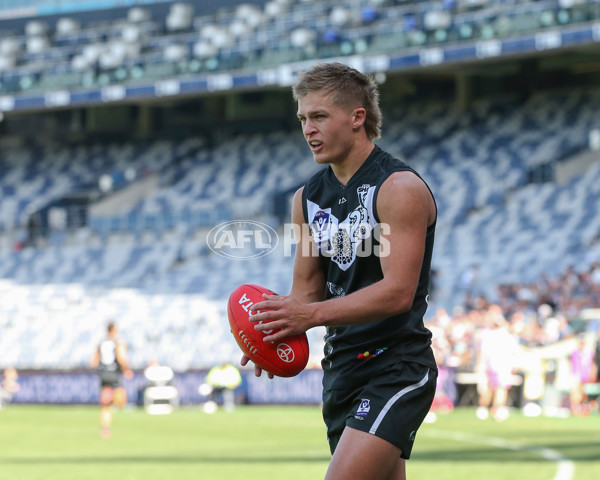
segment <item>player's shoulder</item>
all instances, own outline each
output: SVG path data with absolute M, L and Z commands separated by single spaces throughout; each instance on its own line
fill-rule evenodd
M 427 218 L 427 225 L 433 225 L 437 217 L 437 208 L 433 194 L 423 179 L 413 170 L 410 169 L 406 170 L 396 171 L 390 174 L 381 185 L 377 198 L 377 209 L 381 215 L 381 211 L 389 211 L 396 212 L 399 208 L 403 209 L 407 208 L 411 211 L 416 212 L 422 212 Z
M 380 195 L 391 194 L 395 196 L 400 195 L 427 194 L 427 196 L 431 196 L 431 192 L 425 182 L 413 169 L 409 168 L 391 172 L 383 181 L 380 188 Z
M 301 201 L 305 186 L 303 185 L 296 189 L 296 190 L 293 197 L 294 201 Z

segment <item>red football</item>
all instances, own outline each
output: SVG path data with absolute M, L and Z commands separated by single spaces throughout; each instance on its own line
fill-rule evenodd
M 235 339 L 245 355 L 249 357 L 255 364 L 267 372 L 282 377 L 291 377 L 297 375 L 306 367 L 309 356 L 308 340 L 305 333 L 298 335 L 287 337 L 275 343 L 266 342 L 262 339 L 273 331 L 259 331 L 254 328 L 256 324 L 248 319 L 255 313 L 250 312 L 250 306 L 263 300 L 262 293 L 273 294 L 275 293 L 261 286 L 250 284 L 243 284 L 235 289 L 231 294 L 228 301 L 228 315 L 230 327 Z

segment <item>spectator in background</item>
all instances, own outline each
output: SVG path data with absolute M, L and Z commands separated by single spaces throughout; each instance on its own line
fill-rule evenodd
M 28 217 L 27 222 L 27 233 L 26 246 L 30 246 L 34 247 L 37 243 L 37 239 L 41 236 L 41 231 L 42 227 L 40 217 L 40 213 L 32 210 Z
M 512 379 L 514 360 L 518 344 L 516 339 L 509 329 L 509 325 L 498 305 L 492 305 L 485 314 L 484 319 L 487 328 L 481 331 L 477 362 L 475 370 L 480 376 L 480 381 L 478 385 L 479 401 L 479 406 L 477 410 L 477 417 L 483 420 L 491 414 L 497 421 L 504 421 L 509 415 L 507 406 L 508 398 L 508 392 L 512 385 Z
M 206 382 L 212 389 L 210 394 L 211 400 L 215 406 L 221 401 L 226 411 L 233 411 L 235 407 L 234 391 L 241 383 L 241 376 L 239 370 L 233 365 L 227 362 L 223 362 L 222 364 L 214 367 L 210 370 L 206 378 Z
M 596 342 L 595 354 L 594 356 L 596 372 L 596 379 L 599 383 L 600 381 L 600 324 L 597 329 Z
M 570 361 L 573 384 L 570 394 L 570 404 L 571 412 L 575 415 L 585 415 L 589 414 L 589 406 L 587 403 L 587 396 L 585 392 L 585 385 L 596 381 L 597 374 L 594 362 L 594 350 L 586 340 L 585 335 L 580 335 L 578 338 L 577 348 L 573 351 L 570 357 Z
M 477 295 L 479 292 L 479 275 L 480 277 L 479 265 L 473 264 L 463 271 L 462 275 L 460 276 L 459 283 L 461 290 L 466 294 Z
M 454 375 L 454 369 L 447 365 L 450 360 L 447 356 L 449 344 L 448 340 L 442 335 L 440 335 L 441 331 L 437 329 L 435 325 L 428 326 L 432 332 L 432 347 L 438 368 L 438 375 L 436 383 L 436 390 L 433 402 L 429 411 L 424 421 L 427 423 L 432 423 L 436 421 L 438 412 L 444 413 L 448 413 L 452 411 L 457 397 L 457 390 Z M 441 319 L 445 316 L 445 312 L 441 315 Z
M 113 402 L 117 407 L 121 408 L 125 406 L 127 402 L 127 397 L 126 392 L 121 383 L 121 376 L 123 375 L 127 378 L 132 378 L 133 374 L 129 367 L 127 351 L 127 347 L 125 343 L 118 338 L 118 330 L 114 322 L 110 322 L 107 326 L 107 336 L 99 345 L 95 351 L 91 361 L 92 368 L 97 368 L 100 378 L 101 388 L 100 397 L 101 409 L 100 418 L 101 436 L 109 439 L 113 416 L 112 407 Z
M 15 393 L 17 393 L 19 389 L 18 381 L 18 374 L 16 369 L 12 367 L 7 367 L 4 371 L 2 382 L 0 385 L 0 409 L 4 405 L 10 403 Z

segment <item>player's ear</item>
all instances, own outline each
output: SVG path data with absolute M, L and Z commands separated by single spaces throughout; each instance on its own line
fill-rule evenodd
M 354 128 L 357 128 L 361 126 L 365 123 L 366 119 L 366 109 L 362 107 L 361 107 L 354 109 L 354 110 L 352 114 Z

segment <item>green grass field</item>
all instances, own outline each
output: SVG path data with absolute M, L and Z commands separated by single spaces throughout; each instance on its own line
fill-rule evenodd
M 330 459 L 319 408 L 314 407 L 242 407 L 231 413 L 219 412 L 209 416 L 197 408 L 182 409 L 166 416 L 149 416 L 142 410 L 129 410 L 116 413 L 111 439 L 103 440 L 99 436 L 97 407 L 11 406 L 0 411 L 0 479 L 5 480 L 46 480 L 141 479 L 249 480 L 282 479 L 289 480 L 322 479 Z M 463 409 L 438 418 L 437 422 L 425 425 L 420 429 L 412 458 L 407 465 L 408 479 L 413 480 L 477 479 L 496 480 L 596 480 L 600 472 L 600 416 L 567 419 L 527 418 L 515 413 L 504 423 L 476 420 L 473 409 Z

